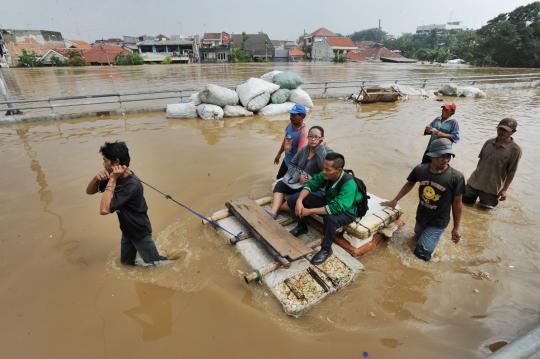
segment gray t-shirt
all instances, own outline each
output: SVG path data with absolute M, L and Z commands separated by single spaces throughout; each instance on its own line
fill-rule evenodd
M 152 233 L 151 224 L 147 212 L 148 208 L 144 196 L 142 184 L 136 175 L 132 174 L 124 178 L 122 177 L 117 180 L 117 184 L 110 205 L 110 212 L 117 212 L 121 230 L 124 236 L 132 240 L 137 240 Z M 107 184 L 107 180 L 99 182 L 98 191 L 103 192 Z
M 415 183 L 419 182 L 419 204 L 417 208 L 416 217 L 417 223 L 424 227 L 428 227 L 446 228 L 449 222 L 452 203 L 455 197 L 464 194 L 465 182 L 463 174 L 455 169 L 449 166 L 445 172 L 439 174 L 435 174 L 430 171 L 430 164 L 422 164 L 415 167 L 408 176 L 407 181 Z

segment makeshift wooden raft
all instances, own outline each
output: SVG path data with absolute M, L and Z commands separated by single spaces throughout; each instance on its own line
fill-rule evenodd
M 349 253 L 335 243 L 332 247 L 334 253 L 323 265 L 315 266 L 310 264 L 311 253 L 319 250 L 322 239 L 321 225 L 315 221 L 323 219 L 317 218 L 309 222 L 310 231 L 298 239 L 287 233 L 295 225 L 288 214 L 280 214 L 275 222 L 261 208 L 269 209 L 270 196 L 253 201 L 245 200 L 228 202 L 228 207 L 213 214 L 210 218 L 231 233 L 243 233 L 239 240 L 221 229 L 217 230 L 233 243 L 254 271 L 244 277 L 247 282 L 257 279 L 265 285 L 282 305 L 287 314 L 298 317 L 329 295 L 350 284 L 363 269 L 363 265 Z M 386 214 L 377 213 L 388 226 L 377 222 L 373 228 L 368 228 L 364 231 L 360 231 L 355 224 L 351 224 L 357 233 L 362 233 L 363 248 L 373 242 L 375 227 L 380 231 L 384 226 L 388 228 L 401 213 L 399 210 Z M 263 237 L 274 234 L 283 235 L 288 241 L 292 248 L 281 248 L 282 243 L 267 243 Z M 382 201 L 377 197 L 372 196 L 370 203 L 377 211 L 379 206 L 372 201 Z M 344 235 L 338 235 L 338 239 L 348 243 Z M 365 218 L 372 221 L 369 211 Z M 239 217 L 233 216 L 237 211 L 249 213 L 236 213 Z M 246 224 L 246 220 L 254 222 Z

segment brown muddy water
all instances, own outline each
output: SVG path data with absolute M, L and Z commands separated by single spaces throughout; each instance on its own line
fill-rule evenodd
M 277 167 L 272 164 L 288 116 L 260 117 L 209 122 L 198 120 L 167 120 L 163 113 L 0 126 L 0 204 L 0 322 L 2 358 L 130 358 L 149 357 L 172 358 L 362 358 L 365 352 L 372 358 L 480 358 L 533 328 L 540 320 L 540 197 L 538 193 L 540 153 L 536 148 L 540 134 L 540 89 L 507 90 L 503 88 L 489 90 L 487 99 L 456 99 L 463 139 L 455 146 L 457 155 L 451 164 L 469 177 L 483 142 L 494 135 L 497 122 L 508 115 L 520 121 L 515 139 L 523 148 L 523 157 L 507 201 L 491 212 L 465 207 L 463 217 L 463 240 L 455 246 L 446 232 L 439 245 L 435 261 L 426 264 L 415 259 L 409 250 L 416 202 L 413 192 L 402 201 L 406 226 L 392 241 L 361 259 L 366 269 L 355 282 L 297 319 L 287 317 L 264 286 L 244 284 L 242 272 L 249 270 L 240 255 L 210 227 L 202 226 L 199 220 L 149 189 L 144 189 L 158 247 L 165 253 L 181 251 L 182 260 L 156 268 L 125 268 L 118 263 L 120 233 L 116 216 L 98 215 L 99 197 L 84 194 L 87 182 L 100 170 L 101 159 L 97 149 L 105 141 L 124 139 L 131 149 L 132 167 L 138 176 L 207 215 L 223 207 L 226 200 L 246 195 L 257 197 L 267 195 Z M 388 199 L 398 191 L 411 168 L 420 161 L 428 138 L 422 136 L 423 127 L 440 112 L 440 101 L 413 99 L 395 104 L 353 105 L 337 100 L 318 101 L 307 122 L 325 127 L 329 146 L 345 154 L 349 166 L 364 178 L 370 191 Z M 431 67 L 311 66 L 296 67 L 306 78 L 344 78 L 342 73 L 374 71 L 375 77 L 435 71 Z M 45 69 L 35 88 L 21 87 L 20 97 L 32 97 L 78 83 L 75 75 L 49 80 L 51 69 Z M 241 73 L 230 66 L 224 76 L 234 81 L 261 74 L 272 67 L 243 65 Z M 183 67 L 148 67 L 148 80 L 156 69 L 186 71 Z M 84 69 L 92 77 L 100 69 Z M 28 76 L 19 69 L 16 76 Z M 217 78 L 216 72 L 204 76 Z

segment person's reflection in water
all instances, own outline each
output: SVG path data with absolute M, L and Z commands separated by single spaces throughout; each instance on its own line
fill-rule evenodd
M 174 293 L 174 290 L 145 283 L 135 282 L 135 289 L 140 301 L 139 305 L 125 311 L 125 314 L 142 327 L 142 339 L 145 341 L 151 341 L 170 336 L 172 328 L 172 310 L 171 299 Z

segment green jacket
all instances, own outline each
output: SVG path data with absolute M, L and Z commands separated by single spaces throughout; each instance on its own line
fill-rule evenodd
M 311 180 L 303 187 L 310 192 L 316 192 L 324 187 L 325 191 L 325 196 L 326 202 L 325 209 L 328 214 L 333 215 L 347 212 L 355 216 L 357 215 L 357 203 L 361 201 L 363 197 L 358 188 L 354 179 L 349 180 L 343 184 L 338 192 L 336 186 L 339 182 L 345 173 L 343 170 L 340 176 L 333 184 L 324 179 L 323 171 L 313 176 Z

